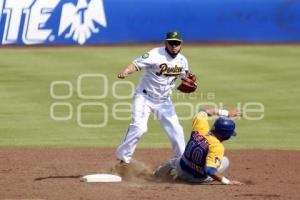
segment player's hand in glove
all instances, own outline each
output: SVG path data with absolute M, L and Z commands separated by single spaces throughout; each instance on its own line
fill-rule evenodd
M 194 92 L 197 88 L 197 79 L 196 75 L 195 75 L 191 73 L 187 73 L 187 75 L 183 78 L 181 79 L 182 81 L 178 87 L 176 88 L 180 91 L 184 93 L 190 93 Z

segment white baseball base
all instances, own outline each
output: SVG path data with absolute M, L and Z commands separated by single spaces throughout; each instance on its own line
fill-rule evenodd
M 85 182 L 94 182 L 92 183 L 100 182 L 104 183 L 115 182 L 121 182 L 122 180 L 123 179 L 119 176 L 111 174 L 90 174 L 92 175 L 88 175 L 81 177 L 80 176 L 80 181 Z

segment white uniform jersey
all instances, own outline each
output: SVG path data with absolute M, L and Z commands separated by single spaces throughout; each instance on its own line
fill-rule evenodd
M 180 53 L 174 58 L 171 57 L 166 50 L 164 46 L 159 48 L 155 48 L 134 60 L 133 63 L 137 68 L 138 70 L 145 69 L 145 73 L 141 78 L 138 84 L 136 91 L 139 92 L 146 92 L 150 95 L 157 98 L 168 98 L 172 94 L 172 90 L 175 86 L 175 82 L 178 77 L 183 77 L 189 69 L 188 68 L 188 63 L 186 58 Z
M 133 63 L 139 71 L 140 70 L 144 69 L 145 72 L 141 78 L 136 90 L 136 93 L 133 99 L 132 116 L 132 120 L 128 128 L 124 141 L 118 148 L 116 152 L 118 159 L 123 161 L 129 163 L 136 148 L 138 142 L 142 136 L 148 129 L 147 123 L 151 112 L 155 113 L 165 130 L 172 145 L 173 153 L 174 158 L 178 158 L 183 154 L 185 147 L 185 143 L 183 129 L 180 124 L 170 97 L 172 90 L 175 86 L 175 82 L 177 78 L 185 75 L 188 70 L 188 64 L 186 59 L 183 55 L 179 54 L 173 59 L 167 52 L 164 47 L 153 49 L 147 53 L 133 61 Z

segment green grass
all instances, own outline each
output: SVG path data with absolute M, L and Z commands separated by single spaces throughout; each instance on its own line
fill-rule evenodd
M 0 146 L 49 146 L 66 147 L 70 146 L 115 147 L 121 142 L 130 120 L 115 120 L 113 116 L 128 117 L 130 113 L 113 113 L 113 106 L 117 103 L 131 103 L 131 98 L 123 99 L 117 99 L 113 97 L 112 92 L 113 85 L 118 81 L 116 74 L 137 56 L 142 54 L 150 48 L 146 47 L 127 47 L 103 48 L 99 47 L 79 48 L 22 48 L 0 49 Z M 226 143 L 227 148 L 300 149 L 299 107 L 300 91 L 300 48 L 296 46 L 241 46 L 237 47 L 185 47 L 182 52 L 188 58 L 191 70 L 199 76 L 199 89 L 196 95 L 189 96 L 174 92 L 173 98 L 174 102 L 189 102 L 195 111 L 197 104 L 222 104 L 226 108 L 242 107 L 252 102 L 261 103 L 264 107 L 264 118 L 260 120 L 249 120 L 245 119 L 237 120 L 238 137 Z M 102 74 L 108 77 L 108 95 L 103 100 L 87 100 L 78 97 L 77 84 L 77 78 L 82 74 Z M 100 128 L 83 128 L 78 125 L 76 117 L 78 104 L 87 102 L 104 104 L 108 110 L 108 121 L 107 126 Z M 168 139 L 158 121 L 154 120 L 152 115 L 148 125 L 149 130 L 142 139 L 138 147 L 151 148 L 170 147 Z M 71 119 L 66 121 L 56 121 L 50 118 L 50 105 L 56 102 L 71 103 L 73 110 L 73 115 Z M 53 81 L 68 81 L 72 83 L 73 90 L 71 98 L 58 100 L 51 97 L 50 92 L 50 86 Z M 88 124 L 98 124 L 104 121 L 103 107 L 82 107 L 82 122 Z M 103 80 L 92 78 L 82 80 L 82 95 L 99 95 L 104 91 Z M 129 85 L 119 85 L 115 86 L 118 95 L 130 95 Z M 55 95 L 68 95 L 68 87 L 65 85 L 56 85 Z M 55 109 L 55 116 L 65 117 L 68 113 L 68 108 L 60 106 Z M 181 123 L 184 128 L 187 140 L 190 132 L 191 120 L 182 120 Z M 187 116 L 193 113 L 185 107 L 177 107 L 178 116 Z M 136 72 L 126 80 L 136 84 L 141 74 Z M 251 117 L 260 115 L 262 113 L 252 114 L 248 113 Z M 128 106 L 122 106 L 118 108 L 127 110 Z

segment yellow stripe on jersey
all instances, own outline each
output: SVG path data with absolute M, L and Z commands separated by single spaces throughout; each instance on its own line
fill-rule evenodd
M 224 153 L 224 147 L 222 143 L 215 137 L 209 134 L 210 127 L 208 121 L 208 116 L 206 112 L 204 111 L 200 111 L 194 116 L 193 121 L 192 130 L 197 132 L 206 138 L 209 144 L 209 149 L 208 154 L 206 160 L 206 166 L 211 167 L 218 168 L 220 165 L 221 160 L 223 159 Z

